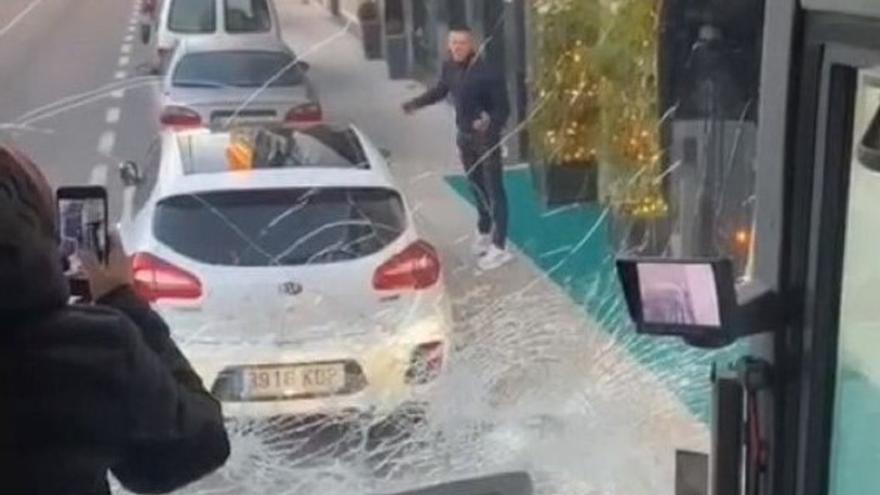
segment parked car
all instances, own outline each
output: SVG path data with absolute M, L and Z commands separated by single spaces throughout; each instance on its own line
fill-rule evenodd
M 185 41 L 178 47 L 171 61 L 163 85 L 161 123 L 166 126 L 183 127 L 221 125 L 261 122 L 290 122 L 321 121 L 322 113 L 316 90 L 307 77 L 308 64 L 297 60 L 295 55 L 283 42 L 261 38 L 228 37 L 223 39 Z
M 149 65 L 154 73 L 164 72 L 176 45 L 184 39 L 206 39 L 229 36 L 260 36 L 281 40 L 281 30 L 279 24 L 277 10 L 273 0 L 163 0 L 157 14 L 151 16 L 150 29 L 142 28 L 142 40 L 151 46 L 151 59 Z
M 141 164 L 127 162 L 120 166 L 121 177 L 128 186 L 120 230 L 126 248 L 132 255 L 136 290 L 168 320 L 177 340 L 231 418 L 267 418 L 351 414 L 381 419 L 424 405 L 446 365 L 450 343 L 451 314 L 438 255 L 417 229 L 403 194 L 396 185 L 383 154 L 355 127 L 320 124 L 307 127 L 241 128 L 218 132 L 206 128 L 162 132 Z M 242 155 L 249 165 L 241 168 Z

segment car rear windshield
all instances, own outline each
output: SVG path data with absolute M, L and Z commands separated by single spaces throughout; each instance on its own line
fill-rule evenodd
M 225 0 L 225 23 L 226 31 L 232 33 L 265 32 L 270 30 L 271 26 L 271 20 L 268 6 L 266 0 Z
M 184 174 L 188 175 L 229 172 L 233 168 L 229 157 L 230 147 L 239 143 L 252 151 L 252 170 L 273 169 L 342 169 L 367 170 L 371 168 L 369 160 L 358 136 L 350 127 L 334 127 L 326 124 L 312 127 L 300 129 L 283 128 L 275 129 L 256 127 L 235 128 L 227 133 L 195 134 L 181 134 L 177 136 Z
M 219 51 L 215 52 L 195 53 L 183 56 L 174 71 L 172 82 L 175 87 L 203 87 L 228 86 L 248 88 L 262 87 L 268 83 L 273 87 L 290 87 L 302 84 L 304 76 L 290 54 L 281 52 L 243 51 Z
M 211 33 L 215 31 L 216 27 L 216 9 L 215 0 L 174 0 L 170 8 L 168 26 L 171 31 L 182 33 Z
M 202 263 L 227 266 L 288 266 L 337 262 L 361 258 L 378 252 L 396 240 L 406 228 L 406 218 L 402 199 L 395 191 L 382 188 L 287 188 L 283 189 L 222 191 L 174 196 L 159 201 L 153 223 L 154 235 L 162 243 L 182 255 Z

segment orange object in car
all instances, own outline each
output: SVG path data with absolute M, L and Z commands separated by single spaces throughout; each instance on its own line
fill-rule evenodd
M 230 144 L 226 151 L 228 165 L 231 171 L 249 170 L 253 168 L 253 149 L 247 143 L 240 141 Z

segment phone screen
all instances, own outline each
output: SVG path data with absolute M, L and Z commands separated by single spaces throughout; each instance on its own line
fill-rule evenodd
M 107 250 L 108 225 L 106 197 L 71 198 L 59 196 L 58 200 L 60 244 L 61 252 L 67 262 L 66 269 L 68 274 L 79 272 L 80 264 L 77 252 L 81 250 L 86 250 L 94 253 L 102 262 L 106 262 L 107 256 Z

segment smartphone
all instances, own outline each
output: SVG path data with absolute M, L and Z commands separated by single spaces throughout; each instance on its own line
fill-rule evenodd
M 106 263 L 109 249 L 108 212 L 107 193 L 105 187 L 95 186 L 60 187 L 56 192 L 59 224 L 58 239 L 66 274 L 71 275 L 79 273 L 80 262 L 77 255 L 79 251 L 93 252 L 100 261 Z

